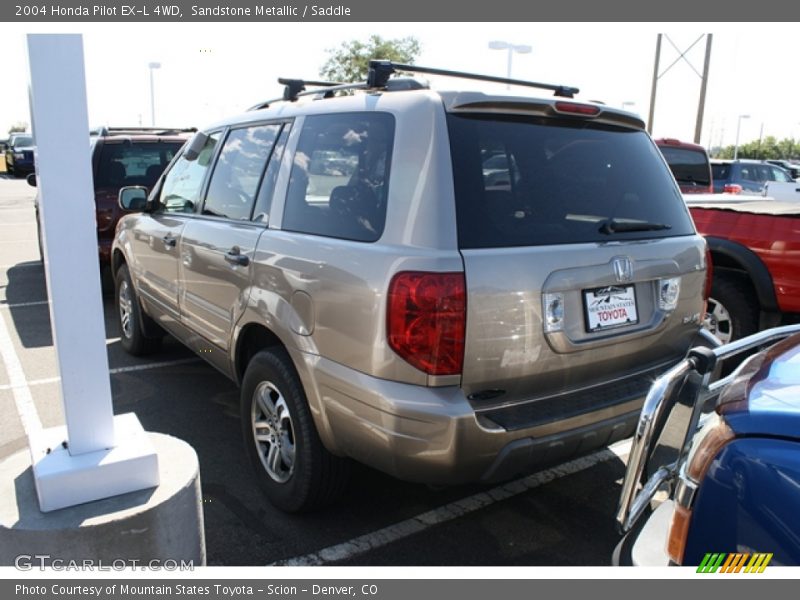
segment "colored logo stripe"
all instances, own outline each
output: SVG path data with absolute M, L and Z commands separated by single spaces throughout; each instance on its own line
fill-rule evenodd
M 719 570 L 720 573 L 740 573 L 744 567 L 744 573 L 763 573 L 773 556 L 773 553 L 755 553 L 751 555 L 748 553 L 706 553 L 696 572 L 701 573 L 715 573 Z

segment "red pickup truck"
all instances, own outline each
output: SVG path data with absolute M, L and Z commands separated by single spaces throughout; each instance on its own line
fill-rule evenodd
M 686 201 L 699 232 L 706 237 L 712 257 L 713 281 L 705 325 L 724 342 L 744 337 L 759 330 L 785 323 L 800 321 L 800 203 L 775 201 L 756 196 L 706 195 L 685 195 Z

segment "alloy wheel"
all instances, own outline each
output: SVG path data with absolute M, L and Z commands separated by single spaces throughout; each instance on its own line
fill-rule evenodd
M 251 421 L 257 453 L 262 464 L 270 478 L 279 483 L 285 483 L 293 475 L 296 455 L 295 438 L 291 414 L 283 396 L 276 386 L 270 382 L 265 381 L 260 383 L 255 389 L 252 400 Z

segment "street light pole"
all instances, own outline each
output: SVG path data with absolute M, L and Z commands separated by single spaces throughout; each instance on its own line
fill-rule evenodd
M 504 41 L 489 41 L 488 48 L 496 50 L 507 50 L 507 78 L 511 80 L 512 74 L 512 61 L 513 53 L 516 52 L 522 54 L 526 54 L 532 52 L 532 47 L 529 45 L 520 45 L 514 44 Z M 509 89 L 511 85 L 507 85 L 507 89 Z
M 161 64 L 158 62 L 150 62 L 148 65 L 150 77 L 150 89 L 151 111 L 151 125 L 155 127 L 155 113 L 154 90 L 154 82 L 153 71 L 160 68 Z
M 738 159 L 739 137 L 740 132 L 741 120 L 744 119 L 749 119 L 751 115 L 739 115 L 737 122 L 737 128 L 735 142 L 734 156 L 733 159 L 736 160 Z

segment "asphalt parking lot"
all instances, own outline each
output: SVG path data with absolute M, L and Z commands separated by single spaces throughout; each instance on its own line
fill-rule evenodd
M 142 360 L 127 355 L 120 346 L 111 297 L 104 300 L 108 352 L 115 413 L 135 412 L 146 429 L 183 438 L 195 448 L 200 460 L 208 565 L 240 566 L 279 564 L 316 564 L 398 566 L 608 565 L 618 539 L 613 518 L 624 468 L 625 444 L 524 478 L 494 487 L 468 486 L 439 489 L 401 482 L 364 467 L 356 467 L 345 497 L 337 504 L 313 515 L 287 516 L 268 505 L 253 482 L 240 437 L 237 387 L 169 337 L 160 353 Z M 0 459 L 27 447 L 19 405 L 29 396 L 44 427 L 63 424 L 57 368 L 51 332 L 43 268 L 39 260 L 33 205 L 34 190 L 23 181 L 0 174 L 0 377 Z

